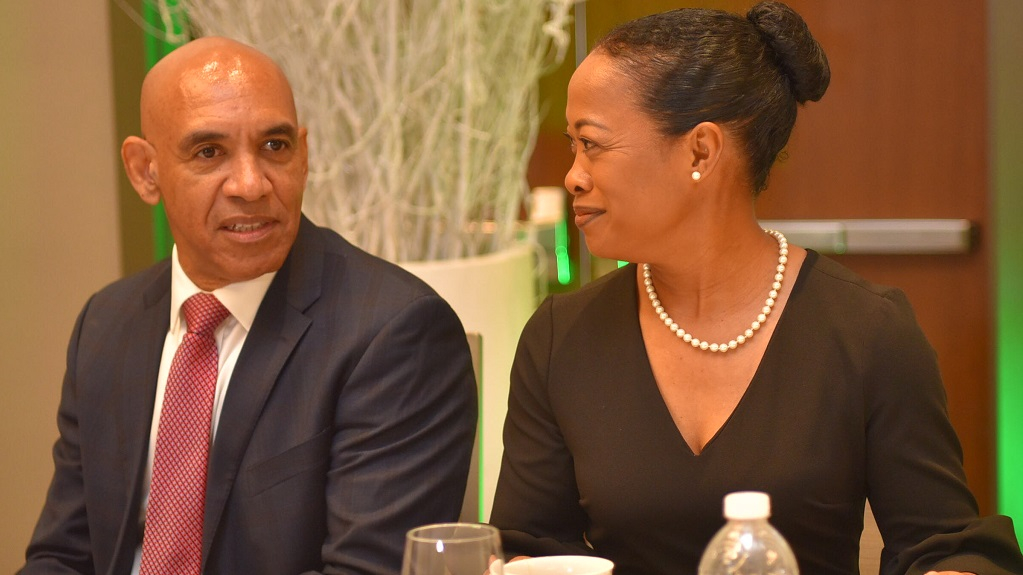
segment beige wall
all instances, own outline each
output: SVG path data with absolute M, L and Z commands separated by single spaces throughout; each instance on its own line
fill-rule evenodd
M 49 451 L 56 434 L 55 416 L 67 340 L 77 314 L 90 293 L 119 276 L 119 230 L 116 205 L 117 145 L 114 134 L 107 0 L 34 0 L 0 2 L 0 125 L 5 133 L 0 138 L 0 266 L 5 276 L 0 291 L 0 447 L 0 573 L 10 573 L 17 569 L 42 502 L 52 469 Z

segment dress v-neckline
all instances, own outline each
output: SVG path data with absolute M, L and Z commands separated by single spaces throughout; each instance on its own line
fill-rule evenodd
M 723 421 L 696 453 L 686 437 L 676 423 L 674 416 L 659 386 L 649 362 L 649 356 L 646 363 L 648 376 L 648 383 L 652 388 L 652 392 L 656 397 L 660 412 L 659 419 L 676 437 L 685 453 L 693 457 L 698 458 L 702 456 L 718 442 L 720 437 L 724 435 L 733 420 L 741 416 L 741 411 L 751 395 L 757 391 L 760 371 L 768 357 L 772 345 L 768 344 L 754 373 L 736 403 Z
M 806 250 L 806 254 L 798 269 L 788 293 L 784 307 L 775 318 L 777 322 L 770 334 L 763 353 L 748 383 L 731 411 L 697 453 L 679 428 L 654 375 L 639 316 L 638 286 L 634 275 L 630 276 L 633 294 L 631 310 L 634 326 L 638 334 L 640 349 L 646 369 L 646 380 L 660 407 L 659 420 L 673 431 L 684 452 L 695 458 L 701 457 L 717 443 L 737 417 L 741 417 L 741 411 L 751 395 L 757 391 L 760 374 L 765 370 L 764 365 L 772 359 L 776 332 L 783 327 L 788 307 L 797 293 L 807 271 L 812 268 L 818 255 L 811 250 Z

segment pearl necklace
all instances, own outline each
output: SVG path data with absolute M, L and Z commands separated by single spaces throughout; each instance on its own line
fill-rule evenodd
M 746 331 L 727 343 L 709 343 L 694 337 L 677 324 L 667 313 L 662 305 L 655 290 L 649 264 L 643 264 L 643 272 L 644 282 L 648 296 L 655 311 L 667 327 L 681 340 L 688 343 L 694 348 L 706 351 L 723 353 L 735 349 L 753 337 L 755 333 L 765 323 L 773 308 L 781 288 L 787 263 L 788 249 L 787 240 L 781 232 L 773 230 L 764 230 L 775 238 L 779 247 L 779 256 L 773 283 L 761 312 Z

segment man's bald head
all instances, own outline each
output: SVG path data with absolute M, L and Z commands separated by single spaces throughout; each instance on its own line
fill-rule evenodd
M 220 89 L 236 89 L 239 82 L 257 82 L 262 84 L 262 89 L 278 91 L 290 101 L 290 108 L 297 124 L 292 89 L 284 73 L 269 56 L 252 47 L 237 41 L 221 37 L 202 37 L 189 42 L 174 50 L 154 65 L 146 76 L 142 86 L 140 103 L 141 113 L 141 125 L 143 137 L 149 137 L 152 132 L 159 129 L 164 122 L 175 121 L 174 114 L 179 105 L 199 93 L 205 95 Z

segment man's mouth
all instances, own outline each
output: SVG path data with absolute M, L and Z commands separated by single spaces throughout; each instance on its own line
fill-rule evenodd
M 248 224 L 238 223 L 225 226 L 225 228 L 229 231 L 242 233 L 255 231 L 267 225 L 266 221 L 265 222 L 249 223 Z

